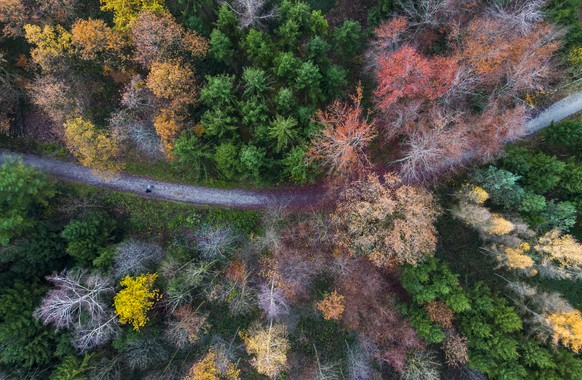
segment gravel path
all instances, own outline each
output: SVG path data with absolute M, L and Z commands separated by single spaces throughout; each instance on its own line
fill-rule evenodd
M 553 104 L 527 123 L 526 130 L 527 135 L 532 134 L 550 125 L 551 121 L 558 122 L 582 110 L 582 91 L 573 94 Z
M 0 149 L 0 164 L 8 157 L 19 157 L 27 164 L 39 168 L 60 179 L 131 193 L 150 198 L 186 202 L 194 204 L 246 209 L 275 208 L 283 206 L 296 207 L 315 206 L 326 202 L 324 189 L 319 188 L 291 188 L 283 190 L 254 190 L 220 189 L 166 182 L 157 181 L 124 173 L 112 179 L 105 179 L 93 174 L 91 170 L 78 164 L 55 159 L 45 158 L 35 155 L 14 153 L 9 151 Z M 582 110 L 582 90 L 553 104 L 527 123 L 526 131 L 528 135 L 536 132 L 546 127 L 553 121 L 558 122 Z M 153 185 L 153 191 L 147 195 L 145 191 L 148 185 Z M 472 155 L 468 154 L 465 161 L 469 161 Z
M 325 201 L 324 192 L 315 188 L 304 188 L 266 191 L 256 190 L 220 189 L 158 181 L 143 177 L 135 176 L 123 173 L 111 179 L 105 179 L 95 175 L 91 170 L 78 164 L 29 154 L 22 154 L 0 149 L 0 163 L 4 162 L 8 157 L 17 157 L 27 164 L 44 170 L 53 176 L 64 180 L 126 192 L 134 193 L 144 197 L 185 202 L 202 205 L 218 206 L 245 209 L 286 207 L 301 207 L 309 205 L 316 205 Z M 152 193 L 144 193 L 148 185 L 153 185 Z

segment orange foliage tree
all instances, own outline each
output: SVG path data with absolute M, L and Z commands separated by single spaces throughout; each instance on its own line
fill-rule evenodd
M 324 299 L 317 303 L 317 307 L 323 314 L 324 319 L 328 320 L 331 319 L 340 319 L 342 314 L 345 309 L 345 296 L 341 295 L 334 290 L 333 292 L 326 295 Z
M 90 61 L 95 60 L 105 54 L 111 56 L 119 56 L 126 44 L 126 43 L 119 33 L 111 28 L 101 19 L 90 19 L 86 20 L 77 20 L 73 25 L 71 31 L 73 44 L 75 45 L 79 55 L 82 59 Z
M 342 179 L 348 179 L 363 175 L 371 165 L 366 153 L 366 148 L 376 135 L 374 122 L 368 122 L 364 116 L 361 104 L 362 96 L 362 89 L 358 86 L 355 96 L 351 96 L 351 103 L 336 100 L 327 110 L 318 112 L 318 120 L 323 126 L 321 133 L 314 138 L 308 156 L 313 160 L 321 160 L 328 167 L 329 173 Z

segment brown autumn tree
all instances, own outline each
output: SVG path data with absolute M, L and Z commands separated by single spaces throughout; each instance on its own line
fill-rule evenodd
M 102 19 L 89 19 L 85 20 L 77 20 L 73 25 L 71 31 L 73 43 L 80 57 L 85 60 L 89 61 L 93 61 L 99 58 L 106 58 L 119 57 L 126 44 L 120 33 L 110 28 Z
M 37 77 L 27 88 L 31 101 L 45 113 L 53 122 L 57 126 L 61 127 L 68 118 L 80 115 L 85 107 L 88 101 L 86 92 L 78 92 L 71 86 L 73 81 L 67 81 L 52 75 Z
M 336 273 L 338 290 L 345 298 L 345 309 L 342 315 L 341 322 L 345 327 L 357 332 L 361 342 L 366 342 L 366 349 L 378 362 L 388 364 L 398 372 L 402 372 L 405 368 L 406 360 L 408 354 L 423 347 L 423 343 L 414 330 L 399 313 L 396 304 L 396 293 L 391 284 L 398 283 L 394 278 L 390 279 L 391 274 L 383 273 L 368 261 L 360 258 L 349 258 L 341 254 L 333 267 Z
M 335 241 L 338 246 L 354 256 L 365 256 L 380 268 L 404 263 L 415 264 L 435 252 L 437 239 L 434 224 L 439 213 L 438 207 L 430 193 L 422 188 L 402 184 L 400 178 L 393 174 L 387 174 L 381 179 L 376 175 L 372 174 L 343 192 L 331 220 L 336 229 Z
M 321 160 L 328 169 L 329 174 L 343 180 L 353 179 L 364 175 L 371 165 L 368 159 L 366 149 L 376 135 L 374 121 L 368 122 L 363 112 L 361 103 L 362 97 L 362 89 L 358 86 L 355 95 L 351 96 L 351 102 L 344 102 L 337 100 L 324 111 L 318 111 L 318 120 L 323 126 L 323 130 L 313 139 L 308 155 L 311 160 Z
M 201 58 L 205 56 L 208 48 L 208 43 L 206 39 L 193 31 L 188 31 L 181 25 L 167 12 L 157 13 L 150 11 L 142 11 L 131 24 L 131 39 L 135 47 L 135 60 L 145 67 L 150 67 L 156 62 L 179 59 L 185 56 L 188 58 Z

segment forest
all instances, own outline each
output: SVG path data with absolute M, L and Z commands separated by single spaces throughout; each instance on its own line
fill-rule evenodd
M 582 380 L 582 183 L 582 102 L 574 113 L 532 131 L 531 123 L 547 110 L 573 106 L 582 95 L 582 0 L 0 0 L 0 380 L 381 380 Z M 172 201 L 149 191 L 121 192 L 105 184 L 122 177 L 217 189 L 229 194 L 296 194 L 305 191 L 321 200 L 240 208 Z M 86 176 L 70 182 L 25 162 L 25 155 L 88 168 Z

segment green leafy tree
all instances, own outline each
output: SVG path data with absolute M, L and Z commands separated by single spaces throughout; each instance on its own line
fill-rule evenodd
M 321 66 L 329 64 L 328 54 L 330 47 L 329 43 L 319 36 L 314 36 L 309 42 L 306 47 L 307 49 L 307 57 L 315 62 Z
M 571 160 L 566 163 L 565 169 L 563 173 L 562 180 L 560 184 L 560 188 L 566 191 L 570 195 L 577 196 L 582 194 L 582 163 L 578 162 L 574 160 Z
M 502 161 L 504 167 L 508 170 L 521 176 L 526 187 L 539 194 L 543 194 L 555 188 L 560 181 L 565 168 L 565 163 L 559 160 L 555 157 L 546 155 L 540 152 L 534 153 L 525 148 L 519 147 L 508 147 L 507 154 Z
M 280 52 L 274 59 L 273 65 L 273 69 L 276 75 L 280 78 L 284 79 L 288 81 L 292 80 L 295 76 L 296 72 L 302 62 L 299 59 L 295 57 L 293 53 L 289 52 Z
M 238 148 L 234 144 L 230 143 L 223 143 L 217 147 L 214 157 L 215 163 L 218 170 L 225 179 L 231 179 L 235 177 L 239 172 L 240 167 L 239 156 Z
M 238 19 L 236 15 L 232 9 L 228 4 L 225 3 L 221 5 L 218 11 L 217 18 L 215 25 L 217 30 L 221 31 L 223 33 L 232 41 L 237 41 L 239 37 L 239 27 Z
M 278 38 L 277 42 L 280 48 L 284 50 L 292 50 L 296 49 L 299 45 L 300 35 L 301 37 L 300 25 L 295 21 L 290 19 L 285 22 L 281 24 L 275 32 Z
M 310 31 L 312 36 L 325 36 L 328 32 L 329 27 L 328 23 L 326 19 L 320 10 L 312 10 L 310 17 Z
M 209 168 L 213 161 L 213 156 L 208 146 L 201 141 L 196 134 L 191 131 L 186 131 L 176 140 L 173 152 L 175 158 L 174 165 L 192 177 L 198 180 L 202 178 L 208 180 Z
M 229 64 L 233 64 L 233 58 L 235 55 L 235 48 L 233 43 L 226 34 L 218 29 L 213 29 L 210 38 L 210 42 L 209 51 L 212 56 L 216 59 L 223 62 Z
M 246 53 L 247 57 L 253 64 L 266 67 L 270 65 L 273 54 L 272 44 L 268 36 L 264 32 L 254 29 L 250 29 L 243 42 L 242 41 L 242 46 Z
M 206 76 L 207 83 L 205 87 L 201 89 L 200 100 L 208 109 L 203 115 L 201 119 L 201 124 L 206 134 L 211 137 L 222 139 L 226 136 L 231 137 L 235 135 L 238 128 L 238 120 L 236 113 L 237 100 L 234 93 L 234 76 L 228 75 Z
M 20 279 L 28 279 L 42 276 L 53 271 L 60 269 L 63 264 L 62 259 L 65 254 L 65 245 L 62 239 L 56 232 L 49 229 L 46 222 L 39 222 L 36 227 L 24 237 L 19 239 L 12 245 L 0 250 L 0 262 L 6 271 L 16 276 Z
M 243 76 L 245 90 L 244 91 L 244 96 L 249 97 L 253 96 L 262 97 L 266 96 L 271 89 L 271 85 L 270 80 L 267 74 L 263 69 L 255 67 L 249 67 L 244 69 Z
M 506 170 L 500 169 L 494 166 L 489 166 L 488 168 L 476 170 L 473 174 L 471 179 L 477 184 L 487 191 L 493 203 L 500 206 L 509 209 L 519 206 L 522 202 L 525 195 L 525 191 L 517 182 L 521 177 Z
M 574 120 L 567 120 L 556 124 L 552 123 L 549 127 L 545 129 L 542 133 L 543 138 L 553 146 L 554 150 L 561 153 L 566 153 L 572 155 L 582 155 L 582 121 Z
M 574 204 L 568 201 L 558 202 L 551 200 L 546 205 L 545 209 L 542 213 L 544 220 L 543 229 L 550 230 L 554 228 L 567 232 L 576 224 L 576 208 Z
M 362 47 L 362 30 L 361 26 L 357 21 L 345 20 L 342 25 L 335 29 L 333 32 L 334 52 L 341 58 L 346 59 L 354 57 Z
M 295 88 L 299 91 L 304 91 L 308 99 L 315 103 L 321 98 L 321 84 L 322 76 L 317 66 L 312 61 L 308 61 L 301 64 L 296 73 L 295 84 Z
M 285 177 L 299 184 L 304 184 L 308 182 L 313 178 L 314 170 L 312 164 L 308 163 L 305 158 L 308 150 L 307 146 L 298 146 L 293 148 L 290 152 L 285 155 L 283 162 L 284 168 L 283 173 Z
M 82 358 L 75 356 L 70 355 L 65 357 L 63 360 L 52 373 L 49 380 L 88 380 L 87 374 L 90 368 L 91 363 L 91 359 L 94 354 L 85 354 Z
M 284 87 L 280 88 L 275 100 L 275 103 L 279 112 L 283 114 L 289 114 L 294 110 L 296 106 L 296 102 L 295 98 L 291 89 Z
M 297 140 L 298 136 L 297 125 L 298 125 L 297 120 L 291 117 L 287 118 L 277 115 L 274 121 L 273 120 L 269 129 L 269 136 L 272 140 L 276 142 L 275 152 L 280 152 L 288 147 L 292 143 Z
M 340 97 L 345 92 L 345 88 L 348 84 L 347 77 L 347 71 L 340 66 L 336 65 L 331 65 L 325 72 L 324 84 L 325 88 L 326 95 L 328 99 L 332 99 Z
M 82 265 L 86 265 L 92 262 L 98 255 L 101 250 L 110 242 L 112 238 L 111 234 L 115 228 L 115 221 L 103 213 L 93 211 L 86 214 L 83 218 L 70 221 L 65 227 L 61 233 L 61 235 L 67 242 L 66 252 L 70 255 L 78 260 Z
M 28 367 L 46 365 L 50 363 L 56 347 L 56 337 L 54 333 L 43 325 L 33 317 L 33 313 L 46 289 L 35 283 L 28 283 L 16 282 L 14 286 L 3 290 L 0 294 L 0 343 L 2 350 L 0 357 L 0 363 L 6 365 L 14 365 L 22 367 Z
M 42 211 L 42 206 L 47 206 L 49 201 L 54 196 L 54 190 L 46 177 L 35 169 L 17 161 L 9 160 L 0 167 L 0 246 L 6 246 L 12 238 L 19 236 L 24 233 L 27 229 L 33 226 L 38 217 L 38 213 Z
M 261 172 L 265 165 L 266 153 L 265 149 L 257 147 L 253 145 L 246 145 L 241 148 L 240 153 L 240 161 L 242 164 L 244 171 L 250 174 L 248 175 L 258 182 L 261 178 Z

